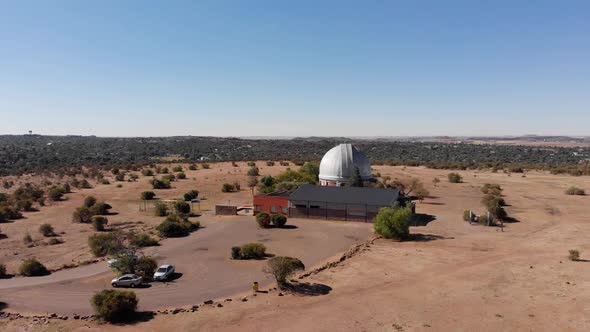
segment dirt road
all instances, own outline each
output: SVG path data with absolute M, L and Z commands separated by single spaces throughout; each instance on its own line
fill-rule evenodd
M 272 281 L 262 272 L 265 261 L 234 261 L 229 259 L 231 247 L 251 242 L 261 242 L 267 246 L 267 251 L 272 254 L 299 257 L 308 267 L 316 264 L 348 248 L 355 243 L 365 240 L 369 236 L 370 225 L 361 223 L 324 222 L 290 219 L 289 223 L 294 229 L 259 229 L 251 217 L 243 217 L 218 218 L 213 221 L 205 223 L 204 227 L 189 237 L 162 241 L 162 246 L 149 248 L 145 253 L 156 257 L 161 264 L 174 264 L 181 277 L 171 282 L 150 284 L 149 287 L 136 289 L 143 310 L 150 310 L 162 307 L 198 304 L 206 300 L 229 296 L 250 289 L 252 282 L 257 281 L 264 285 Z M 6 280 L 0 280 L 0 298 L 10 304 L 10 309 L 22 312 L 48 312 L 62 314 L 91 314 L 89 299 L 95 291 L 105 288 L 111 288 L 110 281 L 115 275 L 108 268 L 105 261 L 96 264 L 60 271 L 45 277 L 28 278 L 18 277 Z

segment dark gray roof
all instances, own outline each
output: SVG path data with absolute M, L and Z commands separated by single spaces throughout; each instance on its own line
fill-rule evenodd
M 289 200 L 304 201 L 311 201 L 335 203 L 358 204 L 362 204 L 384 206 L 390 206 L 399 198 L 399 190 L 395 189 L 370 188 L 360 187 L 356 187 L 316 186 L 307 184 L 300 187 L 289 196 Z

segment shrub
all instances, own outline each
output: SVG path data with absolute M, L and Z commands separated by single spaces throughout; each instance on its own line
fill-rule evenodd
M 578 250 L 569 250 L 569 257 L 568 255 L 569 260 L 574 261 L 578 261 L 580 258 L 580 254 Z
M 55 235 L 54 230 L 54 229 L 50 224 L 46 223 L 41 225 L 40 224 L 39 231 L 43 236 L 48 237 L 53 236 Z
M 64 197 L 62 196 L 66 193 L 66 189 L 62 186 L 54 186 L 50 188 L 48 192 L 48 196 L 49 200 L 54 201 L 59 201 Z
M 139 258 L 136 262 L 135 269 L 133 273 L 138 275 L 147 280 L 151 280 L 155 272 L 158 267 L 157 262 L 153 257 L 144 256 Z
M 247 175 L 250 176 L 258 176 L 259 174 L 259 168 L 254 166 L 252 167 L 247 171 Z
M 259 227 L 262 228 L 267 228 L 270 226 L 271 220 L 270 215 L 267 213 L 263 212 L 256 214 L 256 222 L 257 222 Z
M 183 214 L 187 215 L 190 214 L 191 210 L 191 208 L 190 204 L 184 201 L 180 201 L 180 200 L 175 202 L 175 209 L 178 214 Z
M 202 168 L 205 169 L 210 169 L 210 165 L 208 163 L 204 163 L 203 165 L 202 163 Z
M 224 183 L 222 186 L 222 187 L 221 191 L 225 193 L 237 191 L 236 190 L 234 186 L 234 185 L 228 183 Z
M 247 243 L 249 244 L 242 245 L 240 249 L 241 255 L 241 259 L 261 259 L 265 257 L 266 255 L 266 248 L 263 244 L 259 243 Z
M 97 199 L 93 196 L 89 196 L 85 197 L 83 205 L 84 206 L 88 208 L 92 207 L 93 206 L 97 203 Z
M 477 216 L 477 222 L 482 225 L 490 226 L 492 222 L 492 220 L 487 214 L 484 214 Z
M 167 215 L 168 213 L 168 206 L 164 203 L 159 202 L 154 205 L 155 215 L 155 216 L 159 216 L 162 217 Z
M 107 203 L 103 202 L 96 202 L 90 209 L 91 213 L 94 215 L 108 215 L 109 213 L 108 209 L 109 210 L 112 209 L 112 206 Z
M 233 185 L 233 186 L 235 190 L 236 191 L 240 191 L 241 187 L 239 183 L 238 182 L 234 182 Z
M 482 186 L 481 190 L 483 194 L 488 194 L 496 196 L 500 196 L 503 190 L 500 185 L 496 184 L 491 184 L 487 183 Z
M 412 211 L 410 207 L 400 207 L 394 208 L 386 207 L 380 209 L 376 217 L 375 218 L 374 229 L 376 233 L 386 238 L 391 239 L 391 238 L 403 240 L 409 237 L 409 221 L 412 215 Z
M 109 185 L 110 183 L 110 181 L 109 180 L 105 178 L 101 178 L 99 181 L 99 183 L 103 184 L 104 185 Z
M 177 215 L 171 215 L 166 218 L 166 220 L 156 227 L 161 237 L 180 237 L 187 236 L 191 232 L 197 230 L 200 226 L 198 222 L 194 223 L 189 221 L 185 218 L 180 217 Z
M 122 240 L 118 234 L 114 233 L 103 233 L 93 235 L 88 238 L 88 244 L 90 248 L 92 254 L 97 257 L 102 257 L 108 255 L 113 255 L 117 254 L 124 248 L 123 245 Z
M 33 258 L 31 259 L 26 259 L 22 262 L 20 267 L 19 270 L 19 274 L 23 275 L 24 276 L 44 276 L 50 274 L 46 267 L 41 263 L 35 259 Z
M 142 171 L 142 175 L 147 176 L 153 176 L 154 174 L 153 170 L 149 169 L 143 169 Z
M 133 246 L 137 247 L 141 247 L 158 246 L 159 244 L 157 240 L 153 238 L 149 235 L 145 233 L 140 233 L 142 234 L 137 234 L 132 236 L 130 240 L 130 244 Z
M 151 257 L 147 256 L 143 256 L 138 258 L 135 252 L 130 251 L 126 253 L 122 254 L 116 256 L 116 262 L 112 265 L 112 269 L 120 275 L 129 274 L 135 274 L 149 281 L 157 268 L 157 263 L 155 259 Z
M 197 198 L 199 194 L 199 191 L 197 190 L 191 190 L 183 195 L 184 200 L 186 201 L 190 201 Z
M 125 181 L 125 173 L 121 172 L 120 172 L 119 173 L 115 175 L 115 180 L 119 182 Z
M 283 215 L 278 214 L 274 214 L 273 216 L 272 214 L 271 220 L 275 227 L 277 227 L 281 228 L 285 225 L 287 221 L 287 217 Z
M 257 165 L 255 164 L 257 163 L 251 161 L 247 162 L 247 166 L 251 167 L 255 167 Z
M 281 256 L 271 258 L 267 263 L 267 266 L 265 272 L 272 275 L 275 279 L 279 287 L 283 288 L 286 284 L 287 279 L 297 271 L 303 271 L 305 268 L 304 264 L 298 259 L 296 258 Z
M 90 301 L 93 308 L 97 316 L 109 322 L 114 322 L 128 320 L 134 316 L 138 305 L 138 300 L 134 292 L 109 289 L 105 289 L 94 294 Z
M 188 166 L 189 170 L 193 171 L 198 169 L 197 165 L 196 164 L 192 164 Z
M 448 179 L 450 183 L 461 183 L 463 180 L 462 176 L 460 174 L 456 173 L 449 173 L 448 175 Z
M 6 266 L 4 264 L 0 264 L 0 278 L 6 278 L 7 276 Z
M 177 174 L 176 177 L 178 179 L 186 179 L 186 174 L 183 172 L 181 172 Z
M 29 244 L 33 242 L 33 240 L 30 234 L 27 231 L 23 237 L 23 243 L 25 244 Z
M 179 165 L 174 167 L 173 167 L 172 171 L 175 172 L 181 172 L 183 171 L 183 167 Z
M 279 162 L 281 166 L 288 166 L 290 165 L 289 162 L 285 161 L 281 161 Z
M 48 244 L 51 245 L 55 245 L 64 243 L 65 242 L 61 239 L 56 237 L 49 239 Z
M 568 195 L 581 195 L 581 196 L 585 195 L 585 190 L 574 186 L 573 186 L 569 188 L 564 192 Z
M 235 246 L 231 248 L 231 255 L 232 259 L 238 260 L 241 259 L 241 248 L 237 246 Z
M 103 231 L 105 230 L 105 226 L 108 222 L 108 220 L 106 217 L 97 215 L 98 216 L 94 216 L 91 218 L 93 227 L 94 227 L 95 231 Z
M 267 166 L 271 167 L 275 165 L 275 162 L 273 161 L 267 161 L 266 164 Z
M 93 215 L 92 211 L 87 207 L 83 206 L 78 208 L 73 212 L 72 221 L 76 223 L 89 223 L 91 222 L 91 218 Z
M 155 198 L 156 194 L 152 191 L 145 191 L 143 192 L 142 192 L 140 197 L 142 201 L 143 200 L 151 200 Z
M 170 181 L 165 179 L 154 179 L 150 181 L 150 182 L 154 190 L 155 189 L 170 189 L 171 187 Z

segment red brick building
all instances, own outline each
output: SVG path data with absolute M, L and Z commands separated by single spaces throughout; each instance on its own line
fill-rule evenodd
M 269 214 L 279 214 L 287 216 L 289 215 L 289 192 L 279 192 L 277 193 L 261 194 L 254 196 L 254 215 L 255 215 L 261 212 L 265 212 Z

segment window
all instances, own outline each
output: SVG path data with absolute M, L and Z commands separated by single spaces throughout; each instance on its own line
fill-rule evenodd
M 275 213 L 279 211 L 278 210 L 276 206 L 271 206 L 271 212 Z
M 288 208 L 286 207 L 282 207 L 282 212 L 285 214 L 289 213 L 288 212 Z

